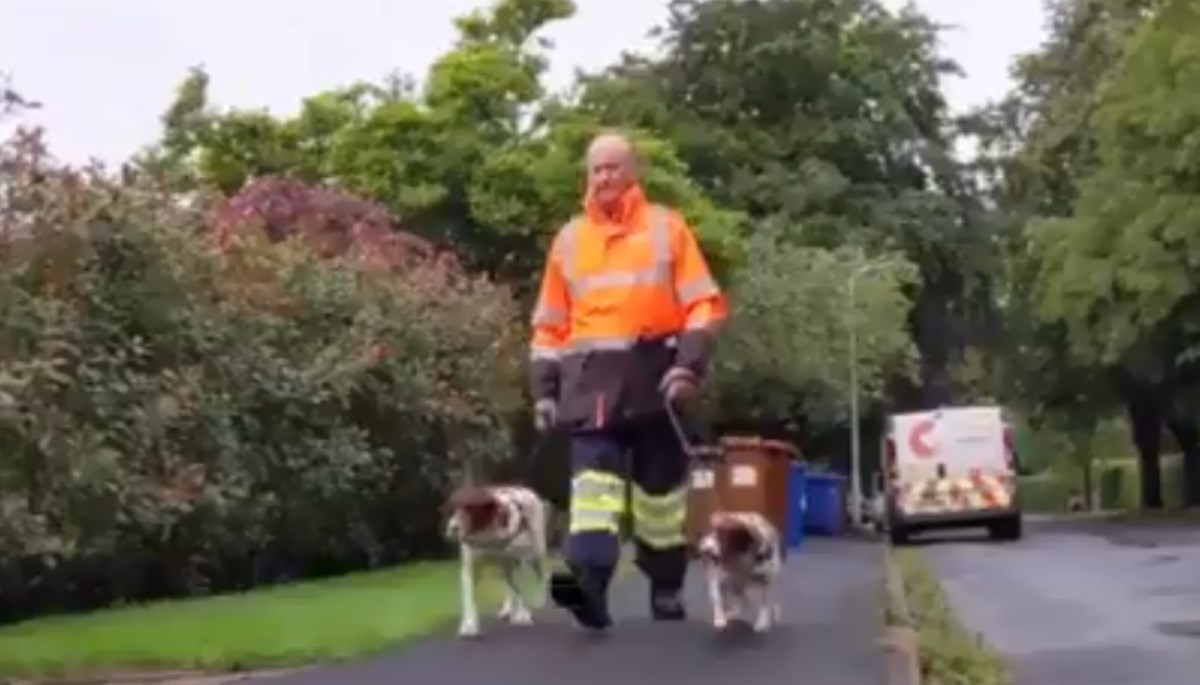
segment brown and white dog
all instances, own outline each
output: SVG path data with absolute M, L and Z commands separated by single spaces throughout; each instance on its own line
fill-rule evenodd
M 778 586 L 782 568 L 782 553 L 779 534 L 774 525 L 759 513 L 736 511 L 720 511 L 713 514 L 708 531 L 698 544 L 698 552 L 706 567 L 710 600 L 713 608 L 713 626 L 719 630 L 726 628 L 731 620 L 740 620 L 743 611 L 749 611 L 752 597 L 757 599 L 752 626 L 756 632 L 766 632 L 781 619 L 782 610 L 778 596 Z
M 461 618 L 458 635 L 470 638 L 481 634 L 474 587 L 479 564 L 495 564 L 499 566 L 506 586 L 506 596 L 498 616 L 514 625 L 528 625 L 532 623 L 531 609 L 522 596 L 518 582 L 520 569 L 527 568 L 533 572 L 539 589 L 538 606 L 544 604 L 548 586 L 547 531 L 548 513 L 546 505 L 532 489 L 517 485 L 463 486 L 451 495 L 446 506 L 450 513 L 445 534 L 460 545 L 460 586 Z

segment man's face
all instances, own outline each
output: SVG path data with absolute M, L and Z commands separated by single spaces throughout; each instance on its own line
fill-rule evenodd
M 590 151 L 588 158 L 588 192 L 599 205 L 610 205 L 618 200 L 632 183 L 633 177 L 631 154 L 620 146 L 600 146 Z

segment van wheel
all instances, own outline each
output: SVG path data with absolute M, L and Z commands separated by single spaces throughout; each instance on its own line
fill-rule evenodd
M 989 525 L 989 534 L 994 540 L 1003 541 L 1016 541 L 1021 539 L 1023 533 L 1022 518 L 1019 513 L 1017 514 L 994 522 Z
M 910 540 L 910 534 L 906 527 L 894 524 L 890 527 L 889 532 L 890 540 L 893 546 L 903 546 L 908 544 Z

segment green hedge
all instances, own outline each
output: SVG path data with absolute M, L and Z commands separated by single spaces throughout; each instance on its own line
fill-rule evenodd
M 431 263 L 400 274 L 351 268 L 341 261 L 323 261 L 298 244 L 268 245 L 245 236 L 225 253 L 210 249 L 202 216 L 155 197 L 151 189 L 129 187 L 56 169 L 32 167 L 28 152 L 5 148 L 0 181 L 18 230 L 0 246 L 0 605 L 0 620 L 162 596 L 192 594 L 386 564 L 440 551 L 439 503 L 467 459 L 484 467 L 507 456 L 511 445 L 505 419 L 520 400 L 514 303 L 504 290 Z
M 1070 484 L 1053 474 L 1044 473 L 1033 476 L 1022 477 L 1018 479 L 1021 500 L 1023 511 L 1030 513 L 1061 513 L 1067 511 L 1067 504 L 1072 488 Z
M 1106 509 L 1134 511 L 1140 509 L 1140 474 L 1135 460 L 1123 460 L 1107 464 L 1101 472 L 1099 481 L 1101 506 Z M 1183 500 L 1181 489 L 1182 485 L 1182 458 L 1179 454 L 1162 455 L 1162 482 L 1164 503 L 1167 508 L 1177 508 L 1182 506 Z
M 1098 494 L 1098 505 L 1104 510 L 1124 510 L 1131 511 L 1140 509 L 1140 479 L 1136 460 L 1121 460 L 1104 464 L 1097 468 L 1096 483 Z M 1068 499 L 1072 491 L 1078 488 L 1078 478 L 1068 478 L 1052 471 L 1048 471 L 1019 479 L 1023 506 L 1026 511 L 1034 513 L 1060 513 L 1066 511 Z M 1179 455 L 1162 455 L 1162 473 L 1164 500 L 1167 508 L 1176 508 L 1182 506 L 1182 461 Z

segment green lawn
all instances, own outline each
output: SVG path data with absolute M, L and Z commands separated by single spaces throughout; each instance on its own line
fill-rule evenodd
M 398 569 L 265 589 L 244 594 L 165 602 L 103 611 L 86 615 L 37 619 L 0 629 L 0 676 L 37 676 L 163 668 L 234 669 L 339 659 L 380 650 L 405 639 L 447 627 L 456 618 L 459 607 L 456 562 L 420 563 Z M 486 581 L 481 589 L 481 607 L 494 605 L 497 585 Z

